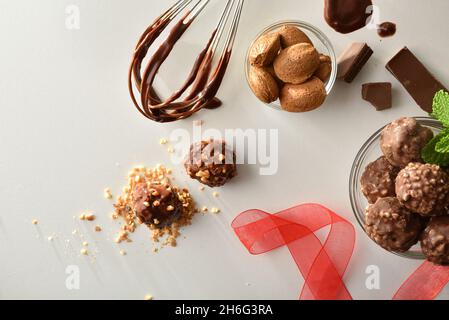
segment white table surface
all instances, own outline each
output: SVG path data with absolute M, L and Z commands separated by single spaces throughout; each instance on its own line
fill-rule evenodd
M 296 299 L 303 281 L 286 248 L 257 257 L 249 255 L 233 233 L 229 223 L 238 213 L 254 207 L 273 212 L 304 202 L 321 202 L 354 223 L 357 231 L 356 249 L 345 279 L 349 289 L 355 299 L 390 299 L 398 287 L 420 263 L 390 254 L 373 244 L 356 223 L 348 198 L 348 178 L 353 159 L 364 141 L 381 126 L 401 116 L 425 115 L 383 65 L 406 44 L 444 84 L 449 84 L 447 21 L 449 2 L 445 0 L 377 0 L 382 19 L 397 22 L 398 32 L 394 37 L 381 40 L 374 31 L 365 29 L 348 35 L 337 34 L 324 22 L 322 0 L 247 0 L 232 60 L 219 95 L 225 105 L 217 110 L 201 112 L 190 119 L 170 124 L 158 124 L 141 117 L 132 106 L 126 87 L 126 74 L 131 52 L 139 35 L 172 0 L 68 0 L 14 1 L 0 0 L 0 104 L 1 108 L 0 125 L 0 299 L 142 299 L 146 293 L 159 299 Z M 255 99 L 247 87 L 243 71 L 244 57 L 248 44 L 263 27 L 283 19 L 298 19 L 310 22 L 324 31 L 332 41 L 338 54 L 352 41 L 367 41 L 376 53 L 352 85 L 338 82 L 323 108 L 307 114 L 289 114 L 269 109 Z M 151 166 L 161 162 L 175 169 L 176 184 L 189 187 L 199 205 L 220 206 L 222 213 L 196 217 L 192 225 L 184 229 L 177 248 L 167 248 L 156 254 L 152 253 L 148 230 L 142 226 L 132 237 L 133 243 L 117 245 L 112 241 L 120 225 L 109 218 L 113 202 L 103 199 L 103 188 L 110 187 L 116 196 L 126 182 L 126 174 L 133 165 L 142 164 Z M 209 188 L 203 193 L 198 190 L 199 184 L 187 178 L 181 166 L 173 167 L 165 147 L 159 146 L 159 138 L 168 137 L 175 128 L 192 129 L 192 119 L 205 121 L 205 128 L 279 129 L 279 170 L 275 176 L 259 176 L 258 165 L 241 166 L 239 177 L 219 191 L 221 197 L 214 199 Z M 211 5 L 198 22 L 179 44 L 184 56 L 167 64 L 159 82 L 171 86 L 180 83 L 178 68 L 189 63 L 202 46 L 217 17 L 214 10 L 224 3 L 219 0 L 212 0 Z M 394 108 L 378 113 L 360 98 L 361 83 L 390 80 L 394 87 Z M 80 8 L 80 30 L 67 30 L 65 9 L 72 3 Z M 380 290 L 367 290 L 365 268 L 373 264 L 380 268 Z M 80 290 L 67 290 L 66 285 L 66 267 L 76 265 L 80 273 Z M 84 223 L 74 218 L 84 210 L 93 210 L 98 217 L 95 222 Z M 82 241 L 89 241 L 89 250 L 97 252 L 87 257 L 78 255 Z M 103 233 L 93 232 L 94 224 L 103 226 Z M 77 228 L 84 238 L 71 233 Z M 119 254 L 120 248 L 128 252 L 124 257 Z M 31 219 L 38 219 L 38 226 L 31 224 Z M 447 290 L 440 298 L 449 298 Z

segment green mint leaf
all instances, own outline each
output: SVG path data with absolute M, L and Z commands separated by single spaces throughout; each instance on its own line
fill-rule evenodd
M 442 153 L 436 151 L 436 147 L 439 142 L 444 140 L 449 139 L 448 130 L 446 130 L 436 136 L 426 145 L 422 151 L 422 157 L 424 162 L 437 165 L 444 167 L 449 166 L 449 153 Z
M 441 122 L 445 127 L 449 127 L 449 93 L 444 91 L 445 90 L 439 90 L 435 95 L 433 101 L 433 109 L 432 116 Z
M 437 143 L 436 142 L 435 150 L 440 153 L 449 153 L 449 130 L 447 129 L 443 132 L 442 136 L 443 135 Z

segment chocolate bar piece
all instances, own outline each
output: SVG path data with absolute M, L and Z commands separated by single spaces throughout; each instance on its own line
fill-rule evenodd
M 352 82 L 372 55 L 373 53 L 372 49 L 365 43 L 353 43 L 342 53 L 338 59 L 338 78 L 343 80 L 348 83 Z
M 363 84 L 362 89 L 362 98 L 371 103 L 375 107 L 377 111 L 381 111 L 392 107 L 392 87 L 391 83 L 385 82 L 380 82 L 378 83 L 369 83 Z
M 405 88 L 420 107 L 427 112 L 431 114 L 434 95 L 441 90 L 447 90 L 426 68 L 408 48 L 406 46 L 387 63 L 386 67 Z

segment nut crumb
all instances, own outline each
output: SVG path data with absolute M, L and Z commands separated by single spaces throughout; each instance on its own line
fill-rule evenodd
M 88 221 L 94 221 L 96 218 L 94 214 L 86 214 L 85 219 Z
M 215 191 L 214 193 L 213 191 L 213 195 L 212 193 L 213 197 L 219 197 L 219 193 Z
M 95 225 L 95 231 L 97 232 L 101 232 L 102 230 L 102 228 L 101 227 L 97 225 L 96 227 Z
M 90 213 L 84 213 L 79 216 L 79 219 L 83 221 L 85 220 L 90 221 L 96 220 L 94 219 L 96 218 L 94 214 Z
M 54 237 L 52 236 L 48 236 L 47 240 L 51 242 L 52 241 L 54 240 Z
M 148 301 L 153 300 L 153 296 L 149 294 L 148 294 L 144 296 L 144 300 Z
M 208 212 L 208 207 L 204 206 L 203 206 L 201 210 L 201 211 L 205 213 L 206 212 Z
M 81 244 L 85 247 L 89 245 L 88 242 L 84 241 L 84 242 Z
M 162 137 L 159 141 L 160 144 L 163 145 L 167 144 L 168 140 L 167 142 L 167 139 L 163 138 Z
M 34 219 L 33 218 L 32 223 L 33 225 L 37 225 L 38 224 L 38 220 Z
M 124 241 L 128 241 L 129 243 L 129 239 L 128 237 L 129 233 L 127 231 L 123 230 L 121 230 L 114 241 L 116 243 L 120 243 Z
M 199 189 L 200 191 L 204 191 L 205 189 L 205 187 L 204 186 L 200 186 Z
M 84 248 L 80 250 L 80 254 L 83 255 L 88 255 L 88 250 Z
M 126 251 L 122 250 L 120 250 L 120 255 L 124 256 L 127 255 Z
M 112 199 L 113 197 L 113 196 L 112 192 L 110 188 L 105 188 L 104 191 L 104 198 L 107 199 Z
M 174 149 L 171 147 L 170 146 L 167 150 L 168 153 L 170 154 L 174 153 Z
M 220 213 L 220 209 L 215 207 L 214 206 L 211 210 L 212 213 L 216 214 Z

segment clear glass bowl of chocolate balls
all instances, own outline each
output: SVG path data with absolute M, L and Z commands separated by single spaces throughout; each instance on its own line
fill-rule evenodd
M 271 25 L 258 34 L 256 38 L 250 45 L 246 56 L 245 69 L 247 82 L 254 95 L 262 102 L 275 109 L 298 113 L 311 111 L 317 109 L 324 103 L 334 84 L 337 76 L 337 59 L 332 44 L 325 34 L 311 24 L 300 21 L 282 21 Z
M 372 135 L 357 154 L 350 174 L 350 197 L 352 208 L 359 223 L 369 237 L 378 245 L 391 252 L 404 257 L 416 259 L 426 259 L 438 265 L 449 265 L 449 178 L 448 169 L 436 165 L 424 163 L 421 155 L 422 150 L 443 128 L 440 122 L 434 119 L 422 117 L 412 118 L 404 117 L 392 122 Z

